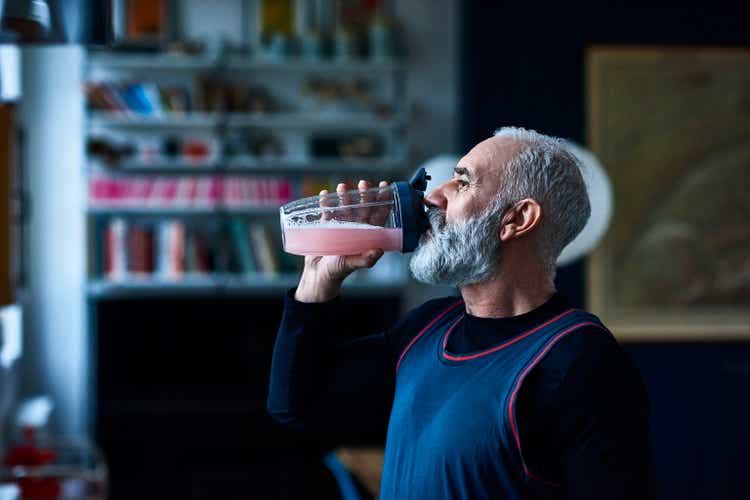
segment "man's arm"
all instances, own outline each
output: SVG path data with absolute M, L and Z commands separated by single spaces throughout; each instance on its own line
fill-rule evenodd
M 601 335 L 592 343 L 588 343 L 567 373 L 560 387 L 564 410 L 560 419 L 560 428 L 562 433 L 564 486 L 570 499 L 575 500 L 609 498 L 607 499 L 649 500 L 655 498 L 655 480 L 649 430 L 649 404 L 647 394 L 638 370 L 624 351 L 608 336 Z
M 269 413 L 279 422 L 291 427 L 340 436 L 359 436 L 370 431 L 384 431 L 390 409 L 395 381 L 394 342 L 390 339 L 398 336 L 399 324 L 393 330 L 352 341 L 336 343 L 336 333 L 347 326 L 338 324 L 335 308 L 341 286 L 346 277 L 358 269 L 371 268 L 383 254 L 382 249 L 374 249 L 358 255 L 338 256 L 307 256 L 299 286 L 286 297 L 283 317 L 275 344 L 267 406 Z M 348 204 L 347 186 L 341 182 L 336 188 L 340 201 Z M 361 179 L 356 187 L 363 193 L 370 189 L 370 183 Z M 323 189 L 320 193 L 323 207 L 329 192 Z M 369 216 L 377 218 L 383 215 L 375 208 Z M 386 181 L 381 181 L 378 186 L 384 189 L 389 185 Z M 331 218 L 331 214 L 324 212 L 323 219 Z M 367 215 L 359 212 L 358 217 Z
M 570 500 L 599 499 L 650 499 L 655 497 L 654 475 L 648 427 L 649 405 L 647 396 L 637 369 L 611 336 L 598 328 L 588 328 L 574 332 L 562 339 L 530 373 L 518 398 L 519 426 L 524 457 L 530 469 L 546 479 L 560 482 Z
M 293 290 L 285 298 L 284 311 L 274 350 L 267 407 L 269 414 L 278 422 L 297 430 L 339 438 L 363 436 L 384 433 L 391 405 L 394 383 L 395 361 L 390 339 L 397 336 L 403 322 L 399 322 L 389 331 L 341 342 L 337 331 L 347 325 L 337 325 L 335 320 L 339 299 L 307 303 L 295 300 Z

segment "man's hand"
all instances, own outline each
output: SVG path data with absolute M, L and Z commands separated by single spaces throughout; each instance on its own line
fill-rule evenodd
M 358 269 L 371 268 L 384 253 L 382 249 L 373 249 L 358 255 L 344 256 L 306 256 L 303 272 L 295 294 L 295 299 L 301 302 L 322 302 L 330 300 L 337 296 L 345 278 Z M 346 198 L 347 186 L 341 182 L 336 188 L 341 204 L 348 204 Z M 372 194 L 366 193 L 370 186 L 369 182 L 362 180 L 357 184 L 363 200 Z M 381 217 L 382 207 L 374 207 L 371 215 L 373 219 Z M 325 200 L 327 200 L 328 191 L 323 189 L 320 193 L 321 199 L 321 206 L 325 206 Z M 381 181 L 378 187 L 383 188 L 388 187 L 388 182 Z

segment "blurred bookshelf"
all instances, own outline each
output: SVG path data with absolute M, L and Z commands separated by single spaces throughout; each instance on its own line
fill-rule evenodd
M 231 127 L 239 128 L 246 127 L 277 128 L 287 129 L 296 128 L 321 128 L 344 129 L 355 127 L 362 130 L 382 130 L 403 125 L 403 117 L 386 118 L 357 113 L 326 113 L 322 114 L 304 113 L 236 113 L 223 115 L 215 113 L 190 112 L 186 113 L 166 113 L 154 116 L 145 116 L 129 113 L 102 112 L 93 114 L 91 118 L 92 124 L 105 127 L 176 128 L 200 128 Z
M 88 105 L 86 173 L 90 187 L 87 208 L 89 251 L 87 298 L 94 300 L 122 298 L 276 295 L 296 285 L 304 259 L 283 253 L 277 210 L 286 202 L 362 178 L 393 181 L 408 175 L 407 115 L 404 66 L 397 60 L 308 61 L 300 59 L 262 60 L 219 53 L 213 56 L 151 53 L 112 53 L 97 50 L 89 53 L 85 91 Z M 344 285 L 347 293 L 364 296 L 400 295 L 406 282 L 406 265 L 398 255 L 384 257 L 374 269 L 359 271 Z
M 182 54 L 166 54 L 156 53 L 152 54 L 126 53 L 115 53 L 104 51 L 94 51 L 89 54 L 89 65 L 103 68 L 136 71 L 177 71 L 181 70 L 190 72 L 195 71 L 210 71 L 220 63 L 217 57 Z
M 86 159 L 81 168 L 88 191 L 85 205 L 86 283 L 82 295 L 87 305 L 93 365 L 91 395 L 96 439 L 109 460 L 112 498 L 230 498 L 245 490 L 264 497 L 301 498 L 315 490 L 327 498 L 329 477 L 321 461 L 319 446 L 278 427 L 265 409 L 274 338 L 282 312 L 284 292 L 297 285 L 304 258 L 283 253 L 278 209 L 286 202 L 363 179 L 395 181 L 410 178 L 406 63 L 400 59 L 399 30 L 394 11 L 376 2 L 351 7 L 335 2 L 243 0 L 228 2 L 115 1 L 115 43 L 107 49 L 89 49 L 85 59 Z M 408 276 L 404 257 L 389 252 L 371 269 L 356 271 L 343 285 L 340 320 L 353 325 L 368 317 L 365 333 L 383 330 L 396 321 Z M 218 430 L 203 436 L 193 432 L 198 427 Z M 156 441 L 166 453 L 149 453 Z M 141 10 L 154 16 L 130 15 Z
M 91 114 L 89 122 L 92 126 L 109 127 L 161 128 L 211 128 L 218 127 L 222 118 L 218 113 L 192 111 L 183 113 L 163 113 L 152 116 L 138 114 L 132 111 L 122 111 L 120 112 L 99 112 Z
M 322 60 L 312 61 L 299 58 L 291 58 L 284 60 L 278 60 L 258 58 L 253 59 L 246 56 L 227 56 L 217 55 L 213 56 L 174 54 L 126 54 L 101 51 L 91 53 L 89 60 L 91 65 L 111 69 L 135 71 L 214 71 L 219 70 L 255 72 L 260 71 L 272 71 L 284 73 L 299 73 L 353 75 L 367 75 L 375 72 L 379 74 L 403 72 L 405 66 L 398 60 L 375 61 L 365 60 L 338 61 L 334 60 Z
M 177 174 L 208 174 L 225 172 L 235 174 L 246 173 L 250 174 L 268 172 L 307 173 L 334 173 L 342 171 L 350 172 L 358 172 L 375 175 L 380 174 L 396 174 L 402 172 L 405 161 L 401 159 L 370 159 L 366 158 L 346 160 L 336 159 L 323 159 L 316 161 L 312 161 L 302 158 L 295 159 L 259 158 L 248 156 L 236 156 L 225 160 L 217 160 L 209 162 L 192 163 L 184 161 L 173 161 L 163 160 L 159 162 L 144 163 L 140 162 L 124 162 L 117 165 L 112 171 L 132 173 Z
M 199 217 L 212 216 L 212 217 L 224 215 L 229 216 L 244 216 L 276 215 L 279 213 L 278 208 L 269 207 L 245 208 L 214 207 L 208 208 L 196 208 L 192 207 L 174 208 L 144 207 L 89 207 L 87 212 L 91 215 L 110 216 L 141 216 L 164 217 Z

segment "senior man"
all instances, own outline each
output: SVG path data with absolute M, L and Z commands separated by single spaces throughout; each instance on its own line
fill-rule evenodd
M 476 146 L 457 163 L 453 178 L 425 195 L 431 227 L 423 236 L 409 266 L 417 281 L 458 286 L 461 296 L 431 300 L 409 312 L 387 331 L 345 342 L 337 341 L 337 330 L 356 326 L 336 323 L 337 298 L 343 280 L 354 270 L 372 266 L 383 253 L 378 248 L 357 256 L 307 257 L 299 286 L 287 295 L 273 357 L 268 412 L 278 421 L 295 428 L 347 432 L 387 425 L 381 499 L 494 498 L 644 499 L 653 497 L 653 475 L 648 433 L 648 401 L 639 373 L 602 322 L 591 313 L 570 307 L 554 287 L 555 262 L 564 247 L 583 229 L 591 210 L 578 162 L 556 139 L 528 130 L 506 127 Z M 360 190 L 370 186 L 360 180 Z

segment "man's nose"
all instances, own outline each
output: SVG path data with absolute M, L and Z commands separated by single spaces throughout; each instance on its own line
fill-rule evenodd
M 436 207 L 444 211 L 447 207 L 447 198 L 446 198 L 443 190 L 444 184 L 437 187 L 426 194 L 424 198 L 425 204 L 429 207 Z

